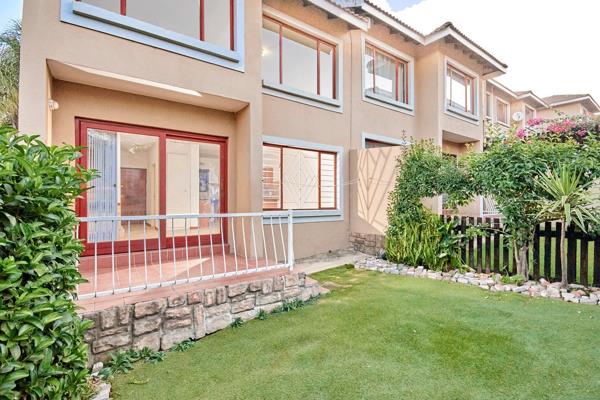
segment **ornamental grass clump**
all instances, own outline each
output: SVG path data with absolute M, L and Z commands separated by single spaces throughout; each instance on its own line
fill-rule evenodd
M 92 172 L 73 165 L 81 153 L 73 146 L 49 147 L 36 137 L 20 135 L 10 128 L 0 128 L 0 399 L 79 399 L 86 390 L 87 364 L 87 348 L 82 336 L 91 323 L 82 321 L 76 313 L 74 299 L 77 284 L 84 282 L 77 268 L 78 257 L 83 248 L 74 235 L 77 222 L 72 206 L 92 177 Z

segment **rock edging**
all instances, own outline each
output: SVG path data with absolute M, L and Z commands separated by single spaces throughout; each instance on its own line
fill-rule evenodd
M 600 300 L 600 288 L 591 287 L 587 288 L 581 285 L 572 284 L 565 288 L 561 288 L 560 282 L 551 283 L 542 278 L 538 281 L 528 281 L 520 285 L 501 283 L 501 274 L 490 274 L 470 272 L 462 273 L 457 270 L 449 272 L 443 272 L 428 270 L 422 266 L 412 267 L 402 264 L 397 264 L 373 257 L 369 257 L 355 263 L 355 268 L 368 270 L 397 275 L 411 276 L 446 281 L 475 286 L 494 292 L 513 292 L 532 297 L 545 297 L 574 303 L 594 305 L 598 305 Z
M 207 335 L 228 327 L 237 318 L 247 321 L 256 317 L 260 310 L 269 312 L 282 305 L 284 301 L 302 300 L 306 301 L 321 294 L 318 282 L 306 276 L 305 272 L 289 273 L 271 278 L 262 278 L 213 288 L 196 290 L 181 294 L 106 309 L 82 314 L 82 318 L 92 320 L 95 324 L 85 335 L 85 341 L 88 345 L 88 359 L 91 365 L 99 361 L 106 361 L 113 352 L 134 348 L 139 349 L 147 347 L 155 351 L 166 350 L 187 339 L 200 339 Z

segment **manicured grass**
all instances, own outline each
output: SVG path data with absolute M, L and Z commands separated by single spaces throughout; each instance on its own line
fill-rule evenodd
M 117 376 L 113 388 L 118 399 L 395 399 L 593 399 L 600 393 L 600 347 L 597 342 L 600 329 L 600 306 L 578 305 L 508 293 L 489 293 L 478 288 L 438 281 L 389 275 L 341 267 L 316 274 L 318 280 L 337 284 L 331 294 L 312 305 L 262 321 L 255 320 L 238 329 L 228 329 L 201 340 L 191 349 L 182 353 L 169 353 L 164 362 L 154 365 L 138 365 L 132 374 Z

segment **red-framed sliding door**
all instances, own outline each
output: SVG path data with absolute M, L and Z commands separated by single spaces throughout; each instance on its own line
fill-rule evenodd
M 91 183 L 91 187 L 76 203 L 77 216 L 84 217 L 148 216 L 183 214 L 227 213 L 227 138 L 125 124 L 76 118 L 76 144 L 83 147 L 80 164 L 98 171 L 98 175 Z M 227 220 L 221 221 L 207 218 L 193 219 L 155 219 L 150 218 L 138 221 L 112 221 L 81 223 L 79 235 L 86 245 L 86 255 L 91 253 L 104 254 L 157 249 L 205 244 L 227 242 Z

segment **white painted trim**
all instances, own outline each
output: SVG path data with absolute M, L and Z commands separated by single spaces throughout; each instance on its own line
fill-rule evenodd
M 519 101 L 520 100 L 522 100 L 528 97 L 532 98 L 535 101 L 542 106 L 540 107 L 542 108 L 548 108 L 549 106 L 547 103 L 537 96 L 531 92 L 528 92 L 518 96 Z
M 493 122 L 494 114 L 494 106 L 493 102 L 494 96 L 492 92 L 486 91 L 485 101 L 484 108 L 484 117 L 489 120 Z M 490 106 L 490 115 L 487 115 L 487 109 L 488 105 Z M 488 104 L 488 94 L 490 99 L 490 104 Z
M 344 220 L 344 160 L 344 148 L 341 146 L 329 145 L 279 136 L 263 135 L 262 137 L 263 143 L 276 145 L 287 146 L 311 150 L 331 152 L 336 153 L 336 170 L 337 174 L 336 181 L 337 188 L 336 199 L 337 208 L 334 210 L 294 210 L 294 223 L 311 222 L 327 222 Z
M 363 34 L 361 37 L 361 84 L 362 100 L 380 106 L 396 111 L 402 112 L 409 115 L 414 116 L 415 93 L 414 86 L 414 57 L 394 48 L 387 44 L 370 36 Z M 409 101 L 408 104 L 390 99 L 373 93 L 366 93 L 365 88 L 365 48 L 367 43 L 371 44 L 375 47 L 389 53 L 394 56 L 407 62 L 408 70 L 408 87 L 409 91 L 408 96 Z
M 498 82 L 493 79 L 489 79 L 485 82 L 489 82 L 492 86 L 494 86 L 507 94 L 515 99 L 518 99 L 519 97 L 517 94 L 510 89 Z
M 366 147 L 366 140 L 372 140 L 393 145 L 406 146 L 411 145 L 411 142 L 407 141 L 408 140 L 393 137 L 376 134 L 369 133 L 365 132 L 362 132 L 361 137 L 361 146 L 364 150 Z
M 94 30 L 133 41 L 214 64 L 227 68 L 243 72 L 245 67 L 244 58 L 245 47 L 244 24 L 244 0 L 235 0 L 235 11 L 234 42 L 236 47 L 235 51 L 190 37 L 129 17 L 114 13 L 92 5 L 72 0 L 61 0 L 60 21 Z
M 286 85 L 282 85 L 278 83 L 263 82 L 263 93 L 269 95 L 337 112 L 343 112 L 343 64 L 344 54 L 343 41 L 336 37 L 315 28 L 268 6 L 263 5 L 263 14 L 302 31 L 322 39 L 335 45 L 336 49 L 336 99 L 333 99 L 300 90 Z
M 510 103 L 497 96 L 495 96 L 495 104 L 494 102 L 495 108 L 496 122 L 501 125 L 502 125 L 506 127 L 510 127 L 511 117 L 510 107 Z M 501 121 L 500 122 L 497 118 L 498 114 L 497 108 L 498 106 L 498 102 L 505 104 L 507 107 L 507 122 Z
M 455 117 L 479 126 L 480 116 L 480 79 L 477 73 L 455 60 L 447 56 L 444 57 L 443 80 L 443 112 L 448 115 Z M 470 76 L 474 80 L 475 94 L 474 102 L 475 112 L 474 114 L 469 113 L 459 109 L 452 107 L 448 105 L 447 81 L 448 77 L 447 73 L 448 65 L 452 66 L 465 74 Z
M 361 30 L 366 31 L 370 28 L 370 22 L 359 17 L 345 10 L 341 7 L 334 4 L 327 0 L 306 0 L 314 5 L 335 16 L 343 20 L 349 24 Z

